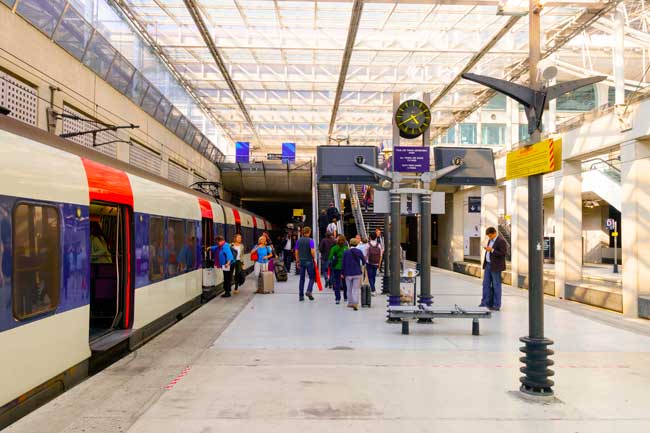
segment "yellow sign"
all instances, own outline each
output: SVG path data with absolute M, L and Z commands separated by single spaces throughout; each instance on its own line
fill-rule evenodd
M 304 210 L 302 209 L 293 209 L 293 216 L 296 217 L 300 217 L 304 215 Z
M 618 237 L 619 235 L 619 233 L 617 232 L 613 232 L 610 234 L 614 237 Z
M 549 138 L 538 143 L 508 152 L 506 160 L 506 179 L 509 180 L 517 178 L 552 172 L 561 169 L 562 153 L 562 139 L 557 139 Z

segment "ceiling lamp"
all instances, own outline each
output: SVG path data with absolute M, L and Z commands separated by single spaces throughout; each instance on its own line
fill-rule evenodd
M 499 0 L 497 7 L 497 15 L 508 16 L 526 16 L 529 12 L 529 0 Z

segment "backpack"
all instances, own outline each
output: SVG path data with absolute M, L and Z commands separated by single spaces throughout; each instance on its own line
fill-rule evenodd
M 231 244 L 230 245 L 231 253 L 233 257 L 233 260 L 236 261 L 237 259 L 238 254 L 238 250 Z
M 379 265 L 381 258 L 381 249 L 378 244 L 374 245 L 374 247 L 371 243 L 369 246 L 368 253 L 368 263 L 375 266 Z

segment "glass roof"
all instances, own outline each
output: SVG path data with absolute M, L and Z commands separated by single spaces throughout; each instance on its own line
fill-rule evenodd
M 328 134 L 353 11 L 353 1 L 215 0 L 194 0 L 249 114 L 263 147 L 277 147 L 282 141 L 296 141 L 302 148 L 328 143 Z M 377 144 L 391 138 L 392 92 L 401 92 L 401 98 L 421 97 L 427 91 L 433 100 L 513 17 L 496 14 L 498 0 L 467 0 L 434 2 L 421 0 L 373 0 L 364 2 L 331 137 L 349 137 L 351 144 Z M 256 142 L 247 121 L 182 0 L 125 0 L 126 5 L 177 70 L 218 118 L 230 137 L 236 140 Z M 554 55 L 560 70 L 559 80 L 598 73 L 611 74 L 612 16 L 610 12 L 594 23 L 588 18 L 611 2 L 602 0 L 558 1 L 548 0 L 542 12 L 543 50 L 550 50 L 556 38 L 562 46 Z M 473 67 L 472 72 L 501 77 L 526 60 L 528 55 L 528 19 L 523 15 Z M 648 8 L 642 1 L 626 0 L 625 4 L 627 31 L 626 79 L 645 82 L 643 67 L 649 60 Z M 444 128 L 459 120 L 457 115 L 474 107 L 484 88 L 462 79 L 432 108 L 434 127 Z M 586 28 L 563 41 L 568 23 Z

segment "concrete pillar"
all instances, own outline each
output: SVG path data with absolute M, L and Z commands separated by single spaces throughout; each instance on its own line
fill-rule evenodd
M 615 105 L 623 105 L 625 102 L 625 78 L 624 74 L 625 70 L 625 20 L 623 8 L 623 5 L 619 5 L 616 9 L 614 17 L 614 39 L 613 37 L 614 46 L 612 51 L 613 63 L 613 71 L 615 87 Z
M 650 141 L 634 140 L 621 145 L 622 217 L 620 230 L 622 235 L 622 257 L 623 271 L 622 280 L 623 314 L 628 317 L 638 317 L 638 296 L 641 292 L 649 290 L 648 281 L 650 281 L 650 257 L 647 253 L 650 249 L 650 229 L 647 224 L 650 219 Z
M 485 186 L 481 188 L 481 224 L 480 235 L 482 239 L 485 238 L 485 232 L 488 227 L 495 227 L 498 231 L 498 210 L 499 206 L 498 199 L 498 190 L 497 186 Z M 481 248 L 481 262 L 483 261 L 485 255 Z M 484 246 L 486 241 L 482 241 L 481 245 Z
M 528 179 L 526 178 L 512 180 L 513 198 L 513 205 L 511 213 L 511 252 L 512 286 L 519 287 L 518 276 L 528 274 L 528 247 L 527 243 L 528 239 Z
M 554 179 L 555 183 L 554 207 L 555 219 L 555 293 L 557 297 L 564 298 L 565 294 L 565 283 L 573 281 L 579 281 L 582 277 L 582 191 L 581 162 L 563 161 L 563 169 L 555 173 Z

